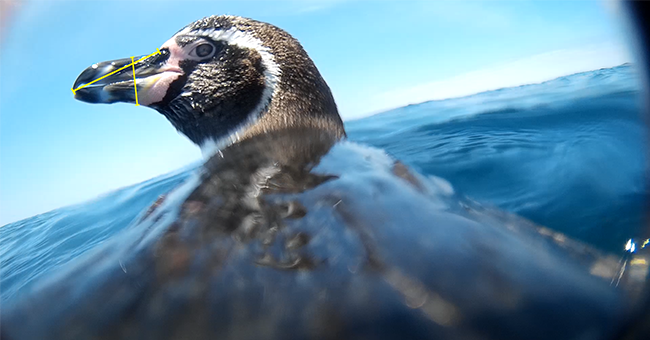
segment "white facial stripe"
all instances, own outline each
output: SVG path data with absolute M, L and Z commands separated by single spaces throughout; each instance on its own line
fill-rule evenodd
M 191 31 L 187 27 L 175 35 L 178 36 L 188 36 L 209 37 L 215 41 L 222 41 L 228 44 L 244 48 L 256 50 L 260 55 L 262 59 L 262 63 L 265 69 L 264 73 L 267 90 L 269 91 L 267 100 L 272 97 L 275 87 L 279 81 L 281 73 L 280 67 L 277 64 L 273 55 L 268 47 L 263 45 L 261 41 L 248 33 L 240 31 L 235 28 L 227 30 L 203 30 Z M 170 41 L 176 38 L 174 36 Z
M 239 136 L 245 130 L 256 122 L 262 112 L 264 112 L 274 96 L 276 87 L 280 80 L 281 70 L 269 48 L 263 45 L 261 41 L 250 34 L 238 30 L 234 28 L 227 30 L 203 30 L 191 31 L 187 27 L 174 36 L 168 43 L 173 41 L 173 45 L 177 45 L 174 40 L 176 36 L 193 36 L 210 37 L 212 40 L 225 42 L 226 44 L 254 50 L 260 54 L 264 68 L 265 88 L 263 92 L 262 99 L 249 115 L 247 121 L 242 124 L 232 132 L 229 136 L 216 140 L 210 139 L 203 142 L 200 147 L 205 158 L 212 156 L 217 151 L 239 140 Z

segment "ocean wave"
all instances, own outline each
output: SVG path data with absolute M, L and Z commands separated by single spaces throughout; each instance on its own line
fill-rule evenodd
M 639 80 L 632 65 L 623 65 L 615 68 L 598 70 L 559 78 L 545 83 L 498 90 L 465 97 L 411 105 L 359 120 L 347 122 L 346 126 L 350 140 L 381 148 L 425 175 L 434 175 L 450 182 L 454 190 L 474 199 L 515 213 L 606 250 L 617 251 L 627 238 L 635 236 L 642 220 L 647 196 L 645 165 L 646 128 L 640 115 Z M 0 227 L 0 273 L 3 301 L 28 289 L 31 283 L 100 244 L 128 226 L 160 196 L 185 181 L 196 164 L 179 171 L 109 193 L 90 202 L 60 209 Z

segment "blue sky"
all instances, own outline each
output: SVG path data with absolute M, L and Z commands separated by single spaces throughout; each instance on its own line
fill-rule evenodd
M 0 46 L 0 225 L 60 207 L 93 198 L 108 191 L 145 180 L 181 167 L 200 158 L 200 151 L 152 109 L 125 104 L 91 105 L 74 100 L 70 89 L 77 75 L 88 66 L 96 62 L 151 53 L 183 26 L 197 19 L 214 14 L 240 15 L 272 23 L 286 30 L 300 40 L 331 87 L 344 119 L 353 119 L 391 108 L 429 100 L 460 96 L 502 87 L 538 82 L 577 72 L 617 65 L 630 60 L 621 26 L 610 1 L 347 1 L 343 0 L 291 1 L 56 1 L 23 1 L 12 15 Z

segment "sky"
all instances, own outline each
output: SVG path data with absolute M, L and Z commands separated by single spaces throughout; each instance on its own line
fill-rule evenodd
M 218 14 L 240 15 L 271 23 L 286 30 L 301 42 L 331 88 L 343 119 L 350 120 L 397 107 L 429 100 L 456 97 L 499 88 L 540 82 L 573 73 L 614 66 L 631 61 L 621 21 L 610 1 L 395 1 L 331 0 L 259 1 L 95 1 L 51 0 L 47 1 L 22 1 L 8 16 L 4 12 L 0 42 L 0 225 L 96 197 L 109 191 L 155 177 L 201 159 L 200 151 L 154 110 L 130 104 L 92 105 L 74 100 L 70 89 L 78 74 L 93 63 L 151 53 L 182 27 L 202 17 Z

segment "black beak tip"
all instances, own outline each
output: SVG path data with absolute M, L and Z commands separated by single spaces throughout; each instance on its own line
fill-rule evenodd
M 87 68 L 79 74 L 79 75 L 76 79 L 73 85 L 73 89 L 75 89 L 82 85 L 91 81 L 95 79 L 98 73 L 96 64 L 92 66 Z
M 75 99 L 88 103 L 103 103 L 108 104 L 118 102 L 135 103 L 134 78 L 141 75 L 148 76 L 147 71 L 157 71 L 157 67 L 150 67 L 151 65 L 143 63 L 131 67 L 132 63 L 132 58 L 125 58 L 116 60 L 100 62 L 92 65 L 83 70 L 78 76 L 74 82 L 72 89 Z
M 89 103 L 101 103 L 102 101 L 102 96 L 101 91 L 97 91 L 96 89 L 90 88 L 84 88 L 74 91 L 74 99 L 84 102 Z

